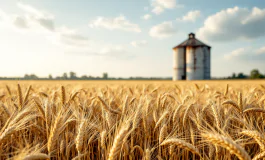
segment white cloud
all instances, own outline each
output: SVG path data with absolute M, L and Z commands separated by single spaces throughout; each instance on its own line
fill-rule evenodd
M 230 60 L 243 55 L 248 54 L 246 53 L 250 50 L 245 48 L 244 48 L 241 48 L 237 49 L 233 51 L 228 54 L 225 54 L 224 57 L 225 59 Z
M 91 28 L 103 28 L 111 30 L 120 30 L 132 32 L 141 32 L 141 31 L 140 27 L 136 24 L 132 23 L 128 20 L 127 20 L 125 16 L 122 15 L 114 18 L 99 17 L 95 20 L 94 20 L 89 24 Z
M 50 31 L 53 31 L 55 29 L 54 26 L 54 16 L 48 12 L 42 11 L 31 6 L 23 3 L 18 2 L 20 3 L 17 3 L 18 8 L 22 9 L 25 13 L 24 16 L 19 18 L 20 22 L 23 22 L 21 21 L 23 18 L 24 22 L 28 21 L 26 22 L 30 25 L 38 25 Z M 24 26 L 21 27 L 24 28 Z
M 153 16 L 149 14 L 145 14 L 142 18 L 142 19 L 147 20 L 151 19 L 152 17 Z
M 32 15 L 34 15 L 36 17 L 45 17 L 50 19 L 54 19 L 54 16 L 48 12 L 41 10 L 35 8 L 27 4 L 21 3 L 22 2 L 18 2 L 17 5 L 17 7 L 24 11 L 24 12 L 29 13 Z
M 194 22 L 201 16 L 201 12 L 198 10 L 193 10 L 195 11 L 191 11 L 186 14 L 186 15 L 179 19 L 177 19 L 177 20 L 189 22 Z
M 265 54 L 265 46 L 263 47 L 262 47 L 256 50 L 256 53 L 259 54 Z
M 265 9 L 260 9 L 256 7 L 255 7 L 251 10 L 244 8 L 235 7 L 233 8 L 228 8 L 208 17 L 204 22 L 204 26 L 199 29 L 198 31 L 198 35 L 199 37 L 203 37 L 203 39 L 211 41 L 228 41 L 240 39 L 253 39 L 265 35 Z
M 173 27 L 173 23 L 169 21 L 170 22 L 164 22 L 155 26 L 152 27 L 149 32 L 149 35 L 152 37 L 161 39 L 169 37 L 176 33 L 178 31 Z
M 122 56 L 126 51 L 124 47 L 120 45 L 109 45 L 111 46 L 106 46 L 99 50 L 99 55 L 108 56 L 116 56 L 114 57 L 118 56 Z
M 28 28 L 29 27 L 28 24 L 27 19 L 25 17 L 21 16 L 16 16 L 13 21 L 13 23 L 16 27 L 21 28 Z
M 178 5 L 177 0 L 153 0 L 151 6 L 153 7 L 152 12 L 158 15 L 162 13 L 167 9 L 171 9 L 183 7 L 184 6 L 179 4 Z
M 28 5 L 27 5 L 20 3 L 19 2 L 17 6 L 24 11 L 20 14 L 13 14 L 7 13 L 3 11 L 0 11 L 0 20 L 2 25 L 14 28 L 18 31 L 24 31 L 29 30 L 33 32 L 43 33 L 54 32 L 55 28 L 54 23 L 54 19 L 52 15 L 47 13 L 43 13 L 40 11 Z
M 65 45 L 75 47 L 86 47 L 90 46 L 91 45 L 89 44 L 93 42 L 87 38 L 88 37 L 82 35 L 77 31 L 73 29 L 68 28 L 64 26 L 56 29 L 56 33 L 55 39 L 53 39 L 54 42 L 58 44 L 58 43 L 65 46 Z
M 93 55 L 105 57 L 123 58 L 128 56 L 127 52 L 124 46 L 108 44 L 104 42 L 96 42 L 83 35 L 76 30 L 65 26 L 56 26 L 54 23 L 54 16 L 50 13 L 42 11 L 31 6 L 27 4 L 18 3 L 17 6 L 23 11 L 22 14 L 16 15 L 15 13 L 14 15 L 1 11 L 0 12 L 0 25 L 5 25 L 9 29 L 16 29 L 13 31 L 19 31 L 18 33 L 22 31 L 27 33 L 24 35 L 35 35 L 40 37 L 45 38 L 53 45 L 57 46 L 62 51 L 66 53 L 76 54 Z M 126 27 L 128 23 L 123 21 Z
M 265 59 L 265 47 L 262 47 L 258 49 L 256 49 L 252 47 L 247 47 L 243 48 L 239 48 L 229 53 L 224 55 L 224 57 L 226 60 L 241 61 L 264 61 Z
M 143 40 L 139 41 L 132 41 L 131 44 L 133 47 L 141 47 L 147 45 L 147 41 L 146 40 Z
M 23 29 L 24 32 L 30 33 L 34 33 L 48 39 L 53 43 L 58 45 L 58 44 L 63 47 L 88 45 L 90 41 L 89 41 L 87 37 L 83 36 L 79 33 L 76 30 L 65 27 L 61 27 L 55 26 L 54 21 L 55 20 L 53 15 L 52 14 L 45 11 L 42 11 L 31 6 L 27 4 L 22 3 L 18 3 L 17 6 L 18 8 L 22 9 L 23 13 L 19 15 L 14 15 L 2 12 L 1 13 L 5 18 L 4 17 L 5 21 L 4 20 L 5 25 L 12 26 L 19 30 Z
M 22 10 L 22 12 L 18 14 L 12 14 L 0 10 L 0 27 L 2 32 L 4 28 L 5 29 L 13 34 L 8 40 L 10 45 L 15 45 L 18 43 L 17 39 L 25 39 L 25 42 L 29 41 L 30 42 L 36 40 L 36 44 L 32 47 L 26 47 L 24 43 L 20 45 L 22 48 L 26 48 L 27 50 L 31 50 L 35 48 L 34 52 L 39 52 L 41 53 L 45 51 L 60 54 L 65 53 L 77 55 L 91 55 L 110 58 L 119 59 L 127 59 L 132 57 L 133 55 L 128 52 L 125 45 L 115 45 L 107 43 L 103 41 L 95 41 L 89 38 L 81 33 L 77 30 L 63 25 L 55 25 L 55 20 L 56 20 L 52 14 L 46 11 L 44 12 L 29 5 L 20 3 L 16 6 Z M 122 21 L 124 25 L 130 29 L 133 25 L 129 24 L 124 19 L 120 21 Z M 26 43 L 26 45 L 32 45 Z M 10 47 L 5 50 L 9 50 Z M 18 51 L 12 51 L 13 53 Z M 14 42 L 14 44 L 10 43 Z
M 154 7 L 155 8 L 151 11 L 154 13 L 158 15 L 164 12 L 164 8 L 160 6 L 158 6 Z
M 0 21 L 5 19 L 6 15 L 5 12 L 0 9 Z
M 68 53 L 82 55 L 89 55 L 105 57 L 123 59 L 131 56 L 126 49 L 127 48 L 123 45 L 117 45 L 109 44 L 105 42 L 99 42 L 91 40 L 86 37 L 79 34 L 76 30 L 70 29 L 66 27 L 60 27 L 62 28 L 58 28 L 58 36 L 59 40 L 57 39 L 54 41 L 60 42 L 64 47 L 65 52 Z

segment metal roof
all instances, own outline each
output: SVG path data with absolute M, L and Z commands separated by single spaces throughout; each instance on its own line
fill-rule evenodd
M 202 42 L 195 38 L 195 34 L 194 33 L 190 33 L 189 36 L 189 38 L 185 41 L 173 48 L 174 49 L 176 48 L 187 47 L 189 46 L 190 47 L 205 46 L 211 48 L 211 47 Z

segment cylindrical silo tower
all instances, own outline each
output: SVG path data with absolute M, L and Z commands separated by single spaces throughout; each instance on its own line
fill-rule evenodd
M 177 80 L 184 79 L 186 77 L 185 73 L 186 75 L 185 60 L 185 49 L 183 48 L 176 48 L 175 50 L 174 48 L 173 59 L 173 67 L 174 69 L 173 80 Z
M 174 67 L 173 76 L 173 80 L 199 80 L 210 79 L 211 75 L 210 74 L 211 71 L 210 66 L 211 68 L 210 51 L 211 47 L 203 43 L 195 38 L 195 34 L 191 33 L 190 32 L 188 40 L 185 41 L 179 45 L 173 48 L 174 53 L 173 60 L 173 69 Z

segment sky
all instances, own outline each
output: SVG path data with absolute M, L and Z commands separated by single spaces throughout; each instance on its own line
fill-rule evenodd
M 172 48 L 187 39 L 190 32 L 194 32 L 197 38 L 212 47 L 211 54 L 211 77 L 220 77 L 232 75 L 233 72 L 249 74 L 252 69 L 259 69 L 261 73 L 265 74 L 265 0 L 224 0 L 220 1 L 206 0 L 101 0 L 76 0 L 72 1 L 58 0 L 0 0 L 0 76 L 23 76 L 27 74 L 35 74 L 41 77 L 46 77 L 50 74 L 57 77 L 65 72 L 75 71 L 79 77 L 83 75 L 102 76 L 102 72 L 107 72 L 110 77 L 128 77 L 132 76 L 155 77 L 171 77 L 173 72 L 173 53 Z

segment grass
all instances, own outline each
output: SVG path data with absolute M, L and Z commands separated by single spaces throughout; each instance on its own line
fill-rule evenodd
M 110 160 L 121 159 L 130 160 L 139 159 L 143 160 L 156 159 L 170 160 L 177 159 L 261 159 L 265 157 L 265 140 L 264 135 L 265 121 L 265 81 L 202 81 L 182 82 L 160 81 L 23 81 L 19 82 L 11 81 L 2 81 L 0 88 L 0 159 L 106 159 Z

